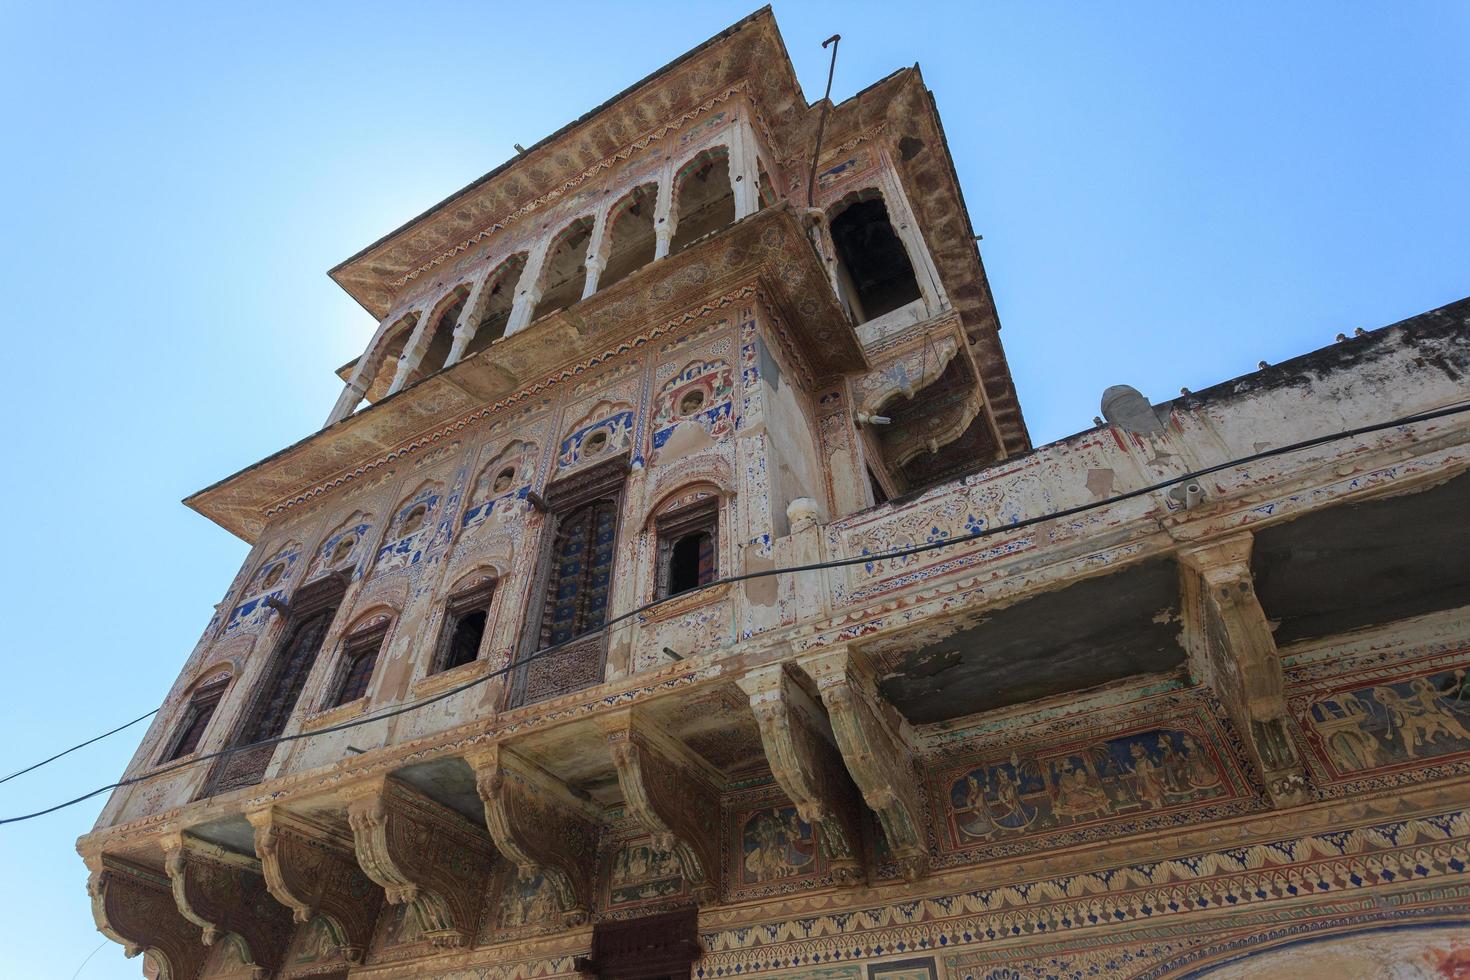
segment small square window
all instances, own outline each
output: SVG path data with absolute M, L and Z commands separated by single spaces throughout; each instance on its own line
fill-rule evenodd
M 159 761 L 169 762 L 188 756 L 196 751 L 228 684 L 228 678 L 211 683 L 198 689 L 191 698 L 169 749 Z
M 335 695 L 328 706 L 333 707 L 351 702 L 365 696 L 372 678 L 378 656 L 388 632 L 387 623 L 348 637 L 344 644 L 340 680 Z
M 488 622 L 488 614 L 494 592 L 495 582 L 489 581 L 453 596 L 447 601 L 445 621 L 431 674 L 451 669 L 476 661 L 478 657 Z
M 718 500 L 711 499 L 696 506 L 685 508 L 661 518 L 657 524 L 657 581 L 656 598 L 665 599 L 714 582 L 718 577 Z

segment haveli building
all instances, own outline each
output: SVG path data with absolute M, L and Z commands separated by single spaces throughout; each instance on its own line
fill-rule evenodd
M 759 11 L 343 263 L 331 275 L 381 323 L 322 430 L 186 501 L 253 546 L 92 833 L 80 840 L 98 926 L 163 977 L 776 977 L 820 980 L 1211 976 L 1465 968 L 1470 863 L 1470 415 L 1370 426 L 1463 403 L 1470 391 L 1470 300 L 1153 407 L 1129 389 L 1109 389 L 1104 424 L 1042 448 L 1031 447 L 1002 351 L 994 306 L 932 96 L 915 66 L 833 107 L 804 101 L 771 13 Z

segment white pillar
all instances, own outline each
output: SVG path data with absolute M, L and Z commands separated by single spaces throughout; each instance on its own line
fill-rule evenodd
M 662 259 L 668 255 L 677 219 L 673 212 L 673 196 L 674 170 L 672 166 L 665 166 L 658 184 L 654 221 L 656 241 L 654 260 Z
M 422 312 L 413 332 L 400 355 L 394 377 L 386 393 L 390 395 L 402 388 L 413 369 L 417 367 L 426 351 L 433 326 L 434 307 L 430 306 Z
M 587 253 L 584 261 L 586 272 L 583 299 L 591 296 L 597 291 L 601 275 L 606 267 L 608 254 L 610 250 L 610 230 L 607 225 L 610 205 L 602 208 L 596 215 Z
M 731 131 L 728 149 L 729 174 L 735 206 L 735 217 L 737 221 L 759 210 L 758 169 L 758 158 L 749 126 L 743 118 L 736 121 Z
M 458 362 L 461 358 L 465 349 L 474 337 L 479 316 L 480 298 L 488 280 L 495 270 L 492 268 L 474 284 L 454 328 L 452 345 L 444 363 L 446 368 Z
M 351 376 L 329 415 L 324 427 L 328 427 L 351 415 L 375 380 L 377 373 L 381 368 L 381 359 L 373 357 L 378 347 L 386 343 L 390 327 L 401 320 L 403 316 L 395 314 L 382 321 L 369 344 L 365 353 L 355 364 Z
M 537 243 L 531 252 L 516 287 L 516 294 L 505 332 L 506 338 L 529 326 L 531 317 L 543 291 L 542 272 L 551 244 L 551 235 Z

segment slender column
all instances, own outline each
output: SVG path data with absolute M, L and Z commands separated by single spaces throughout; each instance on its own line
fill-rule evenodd
M 364 355 L 358 360 L 342 393 L 333 408 L 324 426 L 328 427 L 351 415 L 374 381 L 381 366 L 381 358 L 374 358 L 375 349 L 386 342 L 389 328 L 402 319 L 402 315 L 391 315 L 381 322 Z
M 426 352 L 432 334 L 435 309 L 431 306 L 423 311 L 408 342 L 400 355 L 394 377 L 388 389 L 390 395 L 400 390 L 405 384 L 409 376 L 418 365 Z
M 445 368 L 453 365 L 461 359 L 465 350 L 474 337 L 479 317 L 480 298 L 495 269 L 493 268 L 475 282 L 467 298 L 453 331 L 452 345 L 445 361 Z
M 607 230 L 609 206 L 604 206 L 596 215 L 587 253 L 584 262 L 586 270 L 585 284 L 582 298 L 590 297 L 597 291 L 601 275 L 606 268 L 608 251 L 610 251 L 610 235 Z
M 1305 772 L 1284 722 L 1288 713 L 1284 695 L 1285 681 L 1269 623 L 1254 591 L 1250 560 L 1253 537 L 1248 532 L 1178 554 L 1184 568 L 1186 604 L 1189 613 L 1186 631 L 1202 677 L 1218 694 L 1239 731 L 1276 807 L 1286 807 L 1307 801 Z
M 508 337 L 528 327 L 535 308 L 541 297 L 544 287 L 542 271 L 550 249 L 551 239 L 550 234 L 537 243 L 529 255 L 516 288 L 516 294 L 504 336 Z
M 655 210 L 655 231 L 656 243 L 654 260 L 665 258 L 669 252 L 677 220 L 673 212 L 673 199 L 674 169 L 670 166 L 665 166 L 659 182 Z
M 741 118 L 735 123 L 729 148 L 729 174 L 735 206 L 735 217 L 737 221 L 759 210 L 758 171 L 758 159 L 749 125 Z

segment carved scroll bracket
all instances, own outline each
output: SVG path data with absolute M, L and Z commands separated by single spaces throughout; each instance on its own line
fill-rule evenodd
M 635 711 L 625 710 L 606 717 L 604 727 L 629 815 L 650 834 L 656 847 L 673 852 L 698 903 L 718 901 L 720 880 L 719 845 L 720 809 L 718 788 L 702 761 Z
M 568 927 L 586 923 L 592 905 L 592 881 L 601 811 L 593 802 L 580 797 L 545 770 L 497 744 L 466 756 L 466 761 L 475 769 L 477 789 L 483 801 L 487 826 L 497 849 L 526 874 L 541 874 L 551 886 L 559 902 L 561 915 Z
M 1250 566 L 1252 536 L 1241 534 L 1178 554 L 1184 570 L 1188 615 L 1187 642 L 1201 679 L 1212 687 L 1224 703 L 1243 739 L 1274 805 L 1281 807 L 1307 802 L 1305 771 L 1285 724 L 1287 709 L 1284 694 L 1284 676 L 1268 621 L 1255 593 Z
M 282 964 L 292 929 L 290 914 L 270 897 L 257 860 L 239 855 L 177 830 L 162 837 L 167 872 L 177 910 L 183 917 L 202 928 L 205 946 L 232 936 L 242 959 L 251 966 L 259 980 L 274 974 Z
M 866 879 L 861 854 L 857 794 L 838 752 L 823 732 L 827 728 L 822 711 L 795 682 L 781 663 L 758 667 L 736 681 L 750 699 L 773 776 L 791 800 L 803 821 L 819 827 L 819 837 L 836 881 L 854 885 Z
M 465 947 L 474 941 L 480 897 L 494 858 L 492 844 L 482 829 L 398 781 L 382 777 L 357 787 L 348 804 L 349 821 L 352 828 L 358 864 L 370 879 L 382 886 L 390 904 L 406 904 L 426 939 L 437 946 Z
M 382 891 L 357 866 L 352 836 L 334 828 L 291 814 L 278 807 L 268 807 L 246 814 L 254 829 L 254 842 L 267 889 L 276 900 L 291 910 L 295 922 L 306 923 L 319 914 L 325 921 L 342 956 L 349 965 L 362 963 L 382 901 Z
M 847 768 L 868 806 L 877 814 L 888 844 L 907 880 L 915 880 L 927 873 L 930 856 L 925 833 L 925 805 L 914 765 L 915 753 L 903 729 L 902 719 L 880 697 L 870 668 L 857 654 L 844 646 L 799 657 L 798 664 L 815 682 L 827 708 L 836 742 Z
M 146 951 L 162 968 L 161 975 L 173 980 L 194 980 L 201 974 L 207 954 L 196 925 L 183 917 L 176 906 L 168 877 L 153 870 L 105 856 L 88 859 L 91 870 L 88 888 L 97 929 L 110 939 L 122 945 L 127 956 L 132 957 Z

